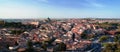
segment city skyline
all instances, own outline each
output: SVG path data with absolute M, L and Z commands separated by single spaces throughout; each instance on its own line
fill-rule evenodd
M 120 9 L 119 4 L 120 6 L 119 2 L 120 2 L 119 0 L 0 0 L 0 18 L 10 19 L 19 18 L 48 18 L 46 17 L 55 18 L 75 18 L 73 17 L 80 18 L 86 17 L 99 18 L 118 18 L 120 17 L 119 12 L 120 14 L 119 9 Z

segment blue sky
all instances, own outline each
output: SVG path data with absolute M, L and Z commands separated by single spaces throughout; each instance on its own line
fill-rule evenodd
M 120 0 L 0 0 L 0 18 L 11 18 L 9 19 L 18 18 L 45 18 L 49 17 L 54 18 L 75 18 L 73 17 L 78 18 L 90 17 L 97 18 L 118 18 L 120 17 L 119 13 L 120 15 L 120 5 L 119 7 L 120 3 L 119 4 Z

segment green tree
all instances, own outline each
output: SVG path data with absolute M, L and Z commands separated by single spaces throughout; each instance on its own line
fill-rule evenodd
M 58 51 L 66 51 L 66 44 L 65 44 L 62 42 L 60 43 L 55 47 L 54 46 L 54 50 L 55 52 Z
M 116 35 L 115 34 L 114 41 L 120 43 L 120 34 Z
M 118 47 L 119 47 L 117 43 L 111 44 L 113 43 L 106 43 L 104 47 L 105 47 L 103 50 L 103 52 L 118 52 L 119 51 Z
M 11 30 L 11 34 L 19 35 L 20 34 L 24 32 L 24 30 Z
M 105 49 L 104 47 L 103 52 L 112 52 L 112 44 L 107 43 L 105 46 Z
M 100 42 L 102 42 L 108 39 L 110 37 L 106 36 L 101 36 L 99 39 Z
M 82 40 L 83 39 L 87 39 L 87 34 L 83 33 L 81 35 Z
M 41 48 L 43 48 L 45 52 L 46 50 L 47 52 L 47 48 L 48 42 L 44 41 L 43 43 L 42 41 L 42 45 Z
M 31 40 L 28 40 L 27 43 L 27 47 L 26 52 L 35 52 L 33 46 L 33 44 Z

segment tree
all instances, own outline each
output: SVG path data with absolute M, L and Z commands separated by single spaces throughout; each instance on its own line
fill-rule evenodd
M 95 34 L 89 34 L 88 37 L 90 39 L 95 37 Z
M 3 25 L 4 25 L 5 21 L 1 20 L 0 19 L 0 24 Z
M 42 42 L 42 44 L 41 48 L 42 48 L 45 50 L 43 51 L 47 51 L 47 46 L 48 42 L 44 42 L 46 41 Z
M 83 39 L 87 39 L 87 34 L 83 33 L 81 35 L 82 40 Z
M 114 41 L 116 42 L 120 42 L 120 34 L 116 35 L 115 34 Z
M 53 37 L 52 38 L 48 40 L 48 44 L 49 44 L 53 43 L 56 39 L 57 38 Z
M 107 43 L 105 46 L 105 49 L 104 47 L 103 52 L 111 52 L 112 50 L 112 44 Z
M 120 51 L 118 47 L 119 47 L 118 44 L 114 43 L 115 44 L 107 43 L 106 43 L 104 47 L 105 47 L 103 50 L 103 52 L 116 52 Z
M 35 52 L 33 46 L 33 44 L 31 40 L 28 40 L 27 43 L 27 47 L 26 52 Z
M 54 48 L 53 50 L 54 52 L 59 51 L 66 51 L 66 44 L 65 44 L 62 42 L 60 43 L 55 47 Z
M 106 36 L 101 36 L 99 39 L 100 42 L 102 42 L 108 39 L 110 37 Z
M 42 44 L 41 48 L 45 49 L 43 50 L 46 51 L 47 51 L 47 46 L 51 46 L 52 44 L 52 42 L 54 42 L 56 38 L 54 36 L 52 39 L 48 38 L 48 39 L 42 42 Z
M 73 42 L 75 39 L 75 34 L 73 33 L 72 38 Z
M 14 34 L 18 35 L 24 32 L 24 30 L 11 30 L 11 34 Z

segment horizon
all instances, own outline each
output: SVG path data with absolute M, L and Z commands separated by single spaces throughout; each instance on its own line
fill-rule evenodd
M 44 18 L 0 18 L 0 20 L 41 20 L 48 19 L 48 18 L 57 20 L 58 19 L 58 20 L 63 19 L 108 19 L 112 20 L 110 19 L 116 20 L 120 20 L 120 18 L 97 18 L 87 17 L 77 18 L 53 18 L 48 17 Z
M 89 17 L 96 18 L 109 18 L 107 19 L 112 18 L 119 19 L 120 15 L 119 16 L 120 11 L 119 13 L 120 5 L 119 7 L 120 3 L 119 3 L 120 1 L 118 0 L 68 0 L 70 1 L 66 0 L 0 0 L 0 18 L 5 19 L 44 19 L 49 17 L 55 19 L 53 18 L 57 19 L 72 18 L 91 18 Z

